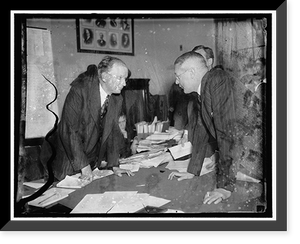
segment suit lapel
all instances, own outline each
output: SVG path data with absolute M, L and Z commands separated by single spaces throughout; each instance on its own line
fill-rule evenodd
M 214 138 L 216 138 L 215 127 L 214 129 L 213 121 L 213 117 L 212 104 L 210 91 L 207 77 L 207 72 L 206 75 L 202 78 L 201 89 L 201 108 L 203 120 L 211 134 Z
M 119 101 L 115 98 L 117 97 L 113 95 L 111 95 L 108 105 L 107 112 L 104 118 L 104 129 L 102 137 L 102 143 L 100 144 L 104 145 L 103 144 L 106 140 L 110 134 L 113 127 L 113 124 L 116 120 L 118 116 L 118 113 L 117 108 L 119 107 L 118 104 Z
M 99 86 L 99 82 L 97 79 L 93 79 L 93 81 L 89 83 L 89 109 L 95 124 L 96 124 L 97 128 L 99 129 L 98 121 L 99 111 L 101 107 Z

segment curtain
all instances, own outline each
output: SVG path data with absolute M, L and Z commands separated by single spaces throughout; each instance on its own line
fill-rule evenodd
M 236 172 L 241 172 L 256 179 L 262 180 L 264 176 L 263 170 L 264 166 L 266 140 L 265 135 L 265 128 L 266 114 L 265 107 L 266 95 L 265 91 L 266 79 L 257 73 L 257 59 L 266 58 L 267 35 L 266 28 L 267 23 L 265 18 L 263 19 L 222 19 L 216 20 L 216 57 L 218 65 L 222 65 L 225 71 L 229 72 L 232 76 L 236 78 L 236 83 L 237 99 L 240 105 L 237 116 L 238 116 L 237 122 L 238 132 L 235 150 L 239 160 L 235 163 Z M 256 84 L 265 84 L 259 86 Z

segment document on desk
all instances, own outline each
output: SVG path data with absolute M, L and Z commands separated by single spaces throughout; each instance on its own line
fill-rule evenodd
M 132 172 L 136 172 L 138 171 L 140 166 L 139 163 L 127 163 L 125 164 L 120 164 L 120 169 L 130 170 Z
M 78 189 L 83 187 L 91 183 L 92 181 L 92 180 L 88 180 L 80 179 L 81 173 L 77 173 L 79 174 L 72 175 L 70 176 L 68 175 L 61 181 L 56 185 L 57 187 L 66 188 L 71 188 Z M 99 170 L 97 167 L 93 172 L 93 180 L 94 180 L 102 178 L 113 174 L 113 171 L 111 170 Z
M 39 207 L 46 207 L 67 197 L 71 193 L 76 190 L 68 189 L 61 189 L 54 187 L 53 187 L 44 192 L 41 196 L 27 203 L 30 204 L 28 205 Z
M 166 167 L 167 168 L 170 170 L 177 170 L 179 172 L 187 172 L 188 165 L 190 161 L 190 159 L 188 159 L 186 160 L 170 161 Z
M 166 167 L 167 168 L 170 170 L 176 170 L 179 172 L 187 172 L 188 165 L 190 161 L 190 159 L 188 159 L 186 160 L 170 161 Z M 211 158 L 205 158 L 204 160 L 200 174 L 200 176 L 204 175 L 214 170 L 216 165 L 215 166 L 215 162 L 213 162 Z
M 184 146 L 181 145 L 181 144 L 174 146 L 170 148 L 169 149 L 169 150 L 171 154 L 175 160 L 182 157 L 189 155 L 192 153 L 192 146 L 191 142 L 187 141 L 189 142 L 184 143 Z
M 171 201 L 169 200 L 152 196 L 146 193 L 137 193 L 137 191 L 112 191 L 110 192 L 106 192 L 102 194 L 87 194 L 70 213 L 134 213 L 146 207 L 147 206 L 159 207 Z
M 37 189 L 41 188 L 46 182 L 42 179 L 38 179 L 40 180 L 37 180 L 29 182 L 25 182 L 22 184 L 32 188 Z
M 155 157 L 150 158 L 143 160 L 140 162 L 140 166 L 141 168 L 145 168 L 156 167 L 163 163 L 167 162 L 172 159 L 169 152 L 164 152 Z
M 147 137 L 146 140 L 153 141 L 167 141 L 173 139 L 178 136 L 180 136 L 180 133 L 183 133 L 179 131 L 173 131 L 171 132 L 156 132 Z

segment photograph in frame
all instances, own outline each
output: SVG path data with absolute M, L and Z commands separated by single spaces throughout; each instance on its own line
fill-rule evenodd
M 134 23 L 132 18 L 122 17 L 103 17 L 102 18 L 100 14 L 99 17 L 95 16 L 95 18 L 89 19 L 76 19 L 77 43 L 78 48 L 78 52 L 99 53 L 103 53 L 121 55 L 134 55 L 134 40 L 133 27 Z

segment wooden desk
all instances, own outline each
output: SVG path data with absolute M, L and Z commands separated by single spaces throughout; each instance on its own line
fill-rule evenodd
M 79 189 L 72 193 L 66 198 L 60 201 L 59 203 L 71 209 L 73 209 L 82 199 L 87 194 L 92 194 L 103 193 L 107 191 L 138 191 L 138 193 L 147 193 L 154 196 L 170 200 L 172 201 L 161 207 L 170 209 L 181 210 L 186 213 L 220 212 L 237 211 L 252 211 L 256 212 L 256 208 L 260 203 L 257 198 L 261 195 L 261 185 L 256 183 L 241 182 L 237 182 L 237 191 L 233 193 L 231 197 L 218 204 L 210 204 L 212 205 L 203 204 L 203 200 L 206 193 L 214 188 L 215 176 L 215 171 L 200 177 L 195 177 L 189 180 L 178 181 L 177 178 L 170 180 L 167 178 L 172 171 L 165 168 L 166 164 L 163 164 L 156 168 L 154 167 L 146 169 L 141 167 L 138 172 L 135 172 L 135 176 L 130 177 L 124 174 L 120 177 L 112 175 L 96 180 L 83 188 Z

